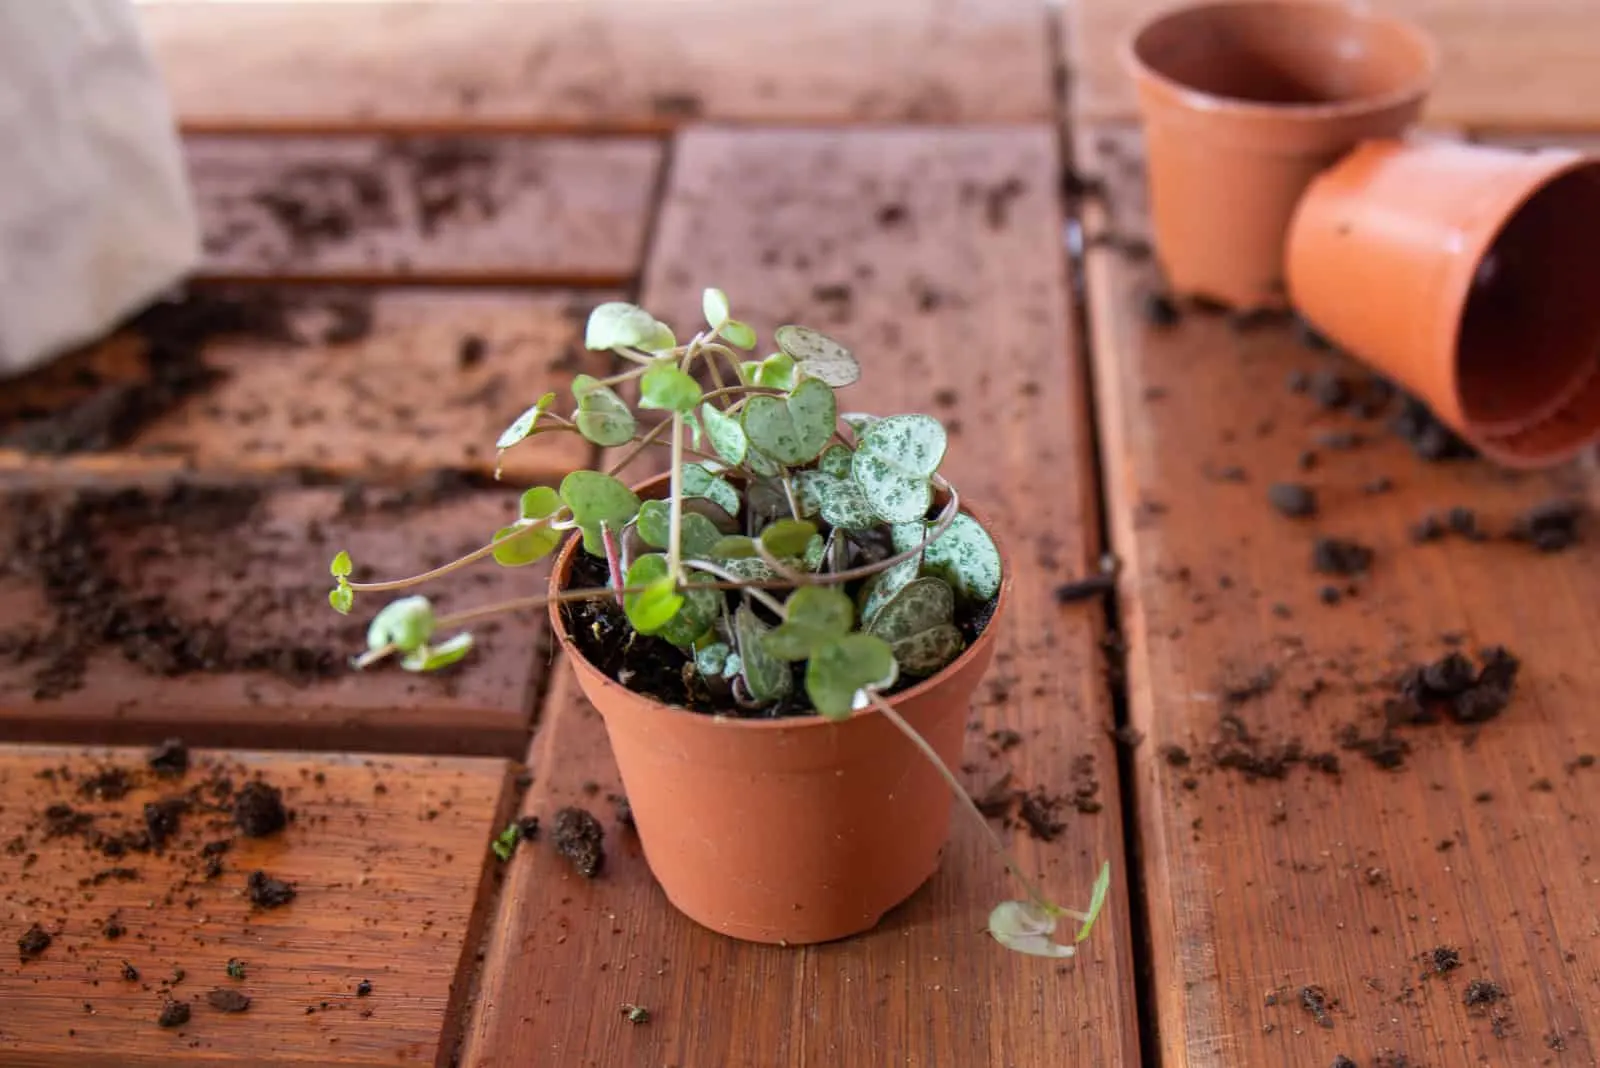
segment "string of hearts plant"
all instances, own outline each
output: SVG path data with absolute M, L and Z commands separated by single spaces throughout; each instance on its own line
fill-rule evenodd
M 758 345 L 753 328 L 731 317 L 724 293 L 708 288 L 702 302 L 708 326 L 680 345 L 669 328 L 639 307 L 614 301 L 595 308 L 586 326 L 586 347 L 615 354 L 623 369 L 607 378 L 576 376 L 570 417 L 555 413 L 556 394 L 546 393 L 499 437 L 500 453 L 536 436 L 570 431 L 598 446 L 625 450 L 606 470 L 573 470 L 554 488 L 539 485 L 522 494 L 519 516 L 475 552 L 410 579 L 355 583 L 348 553 L 334 557 L 331 605 L 350 613 L 356 593 L 401 591 L 485 559 L 516 568 L 547 557 L 575 530 L 587 555 L 605 562 L 606 583 L 441 615 L 423 595 L 389 602 L 372 620 L 358 668 L 393 657 L 408 671 L 432 671 L 460 661 L 473 647 L 469 631 L 440 636 L 491 614 L 559 602 L 602 601 L 615 603 L 633 634 L 663 641 L 681 651 L 698 693 L 738 715 L 816 714 L 836 721 L 875 708 L 930 761 L 1027 893 L 992 908 L 988 930 L 1003 946 L 1037 956 L 1071 957 L 1075 947 L 1052 940 L 1060 918 L 1078 921 L 1074 943 L 1086 940 L 1106 898 L 1111 869 L 1103 864 L 1084 912 L 1057 905 L 1020 868 L 934 747 L 885 699 L 899 684 L 935 676 L 960 655 L 968 641 L 956 621 L 994 599 L 1001 588 L 1002 555 L 979 523 L 961 510 L 960 494 L 939 472 L 947 447 L 945 427 L 928 415 L 839 414 L 835 392 L 858 379 L 860 367 L 847 347 L 803 325 L 782 326 L 774 334 L 776 351 L 759 360 L 743 358 Z M 665 500 L 643 500 L 616 474 L 651 447 L 670 449 L 670 492 Z M 618 388 L 637 389 L 639 409 L 664 415 L 647 430 Z

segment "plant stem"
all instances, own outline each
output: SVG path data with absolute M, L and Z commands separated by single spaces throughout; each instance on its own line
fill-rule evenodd
M 433 624 L 436 630 L 460 625 L 473 620 L 519 610 L 544 607 L 552 603 L 562 603 L 609 598 L 616 592 L 624 595 L 642 593 L 650 586 L 623 586 L 619 591 L 608 588 L 586 588 L 564 591 L 553 596 L 539 595 L 493 603 L 438 617 Z
M 402 579 L 371 583 L 350 583 L 350 588 L 357 592 L 382 592 L 409 588 L 446 575 L 491 555 L 496 548 L 524 535 L 528 531 L 536 527 L 549 524 L 559 516 L 559 512 L 554 515 L 543 518 L 519 527 L 512 533 L 498 538 L 463 557 L 418 575 Z
M 686 567 L 713 575 L 725 581 L 705 588 L 735 588 L 747 593 L 773 612 L 781 619 L 785 618 L 785 606 L 769 594 L 763 589 L 749 585 L 734 574 L 711 562 L 700 560 L 690 560 L 685 562 Z
M 1009 851 L 957 778 L 929 743 L 885 700 L 876 691 L 868 690 L 867 695 L 873 706 L 916 746 L 923 756 L 927 758 L 978 825 L 1009 871 L 1036 904 L 1050 912 L 1063 911 L 1048 900 L 1030 878 L 1024 874 L 1012 858 Z
M 615 347 L 611 351 L 616 355 L 637 364 L 652 365 L 657 357 L 626 347 Z
M 619 547 L 616 537 L 609 524 L 602 520 L 600 526 L 601 535 L 606 554 L 612 585 L 618 591 L 614 600 L 620 608 L 625 604 L 621 590 L 625 584 L 621 564 Z
M 614 476 L 636 458 L 647 446 L 657 443 L 664 430 L 671 425 L 669 421 L 662 421 L 648 431 L 645 435 L 635 438 L 628 450 L 623 456 L 608 467 L 605 473 Z
M 781 468 L 780 473 L 780 479 L 792 517 L 797 520 L 802 518 L 789 473 L 786 468 Z
M 651 369 L 652 364 L 633 368 L 597 381 L 595 385 L 599 387 L 608 387 L 641 377 Z
M 668 557 L 669 574 L 673 576 L 675 581 L 679 580 L 681 567 L 683 455 L 683 416 L 675 411 L 672 416 L 669 518 L 670 526 Z

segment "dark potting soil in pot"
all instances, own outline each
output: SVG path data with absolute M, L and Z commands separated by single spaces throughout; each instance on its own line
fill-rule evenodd
M 741 707 L 729 693 L 712 692 L 697 672 L 692 657 L 665 640 L 638 634 L 630 628 L 623 611 L 613 599 L 599 598 L 565 604 L 562 615 L 569 634 L 586 659 L 605 674 L 634 691 L 666 704 L 708 714 L 750 719 L 773 719 L 814 715 L 804 695 L 804 661 L 793 665 L 794 681 L 790 697 L 777 704 L 754 709 Z M 609 585 L 606 561 L 580 550 L 575 554 L 565 589 L 598 588 Z M 976 607 L 957 605 L 955 622 L 969 645 L 985 630 L 999 602 L 997 598 Z M 903 675 L 889 694 L 917 684 L 921 679 Z M 854 601 L 858 586 L 854 582 L 843 587 Z M 776 621 L 757 609 L 769 625 Z M 729 590 L 730 608 L 738 594 Z

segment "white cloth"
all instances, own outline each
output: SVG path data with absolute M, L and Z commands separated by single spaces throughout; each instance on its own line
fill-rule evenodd
M 25 370 L 95 338 L 183 278 L 199 261 L 198 224 L 168 96 L 141 33 L 131 0 L 0 0 L 0 377 Z

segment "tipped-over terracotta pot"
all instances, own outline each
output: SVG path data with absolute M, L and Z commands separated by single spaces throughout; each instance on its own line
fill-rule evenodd
M 649 867 L 674 906 L 704 927 L 744 940 L 801 945 L 838 939 L 871 930 L 888 910 L 906 900 L 934 873 L 948 838 L 953 796 L 934 768 L 880 712 L 865 710 L 840 723 L 813 716 L 775 720 L 721 718 L 664 705 L 624 687 L 590 663 L 569 637 L 559 605 L 551 605 L 552 624 L 585 695 L 602 714 Z M 1002 545 L 1002 586 L 994 614 L 976 641 L 938 675 L 892 696 L 889 701 L 953 769 L 960 761 L 970 698 L 991 663 L 996 633 L 1007 609 L 1012 577 Z M 563 587 L 581 543 L 574 537 L 563 549 L 552 572 L 551 592 Z M 665 477 L 635 487 L 641 497 L 664 497 Z M 975 511 L 967 510 L 992 536 L 993 530 Z
M 1364 139 L 1399 134 L 1417 118 L 1432 83 L 1436 53 L 1428 38 L 1409 23 L 1352 5 L 1306 0 L 1208 0 L 1157 15 L 1137 29 L 1125 45 L 1122 59 L 1134 78 L 1145 136 L 1150 203 L 1156 251 L 1170 287 L 1177 295 L 1202 297 L 1244 310 L 1284 307 L 1283 242 L 1296 201 L 1314 176 Z
M 1390 140 L 1364 145 L 1311 185 L 1294 218 L 1288 250 L 1288 280 L 1294 305 L 1319 330 L 1423 399 L 1441 419 L 1490 458 L 1511 467 L 1542 466 L 1568 460 L 1600 436 L 1600 160 L 1567 150 L 1522 151 L 1452 143 L 1412 143 Z

